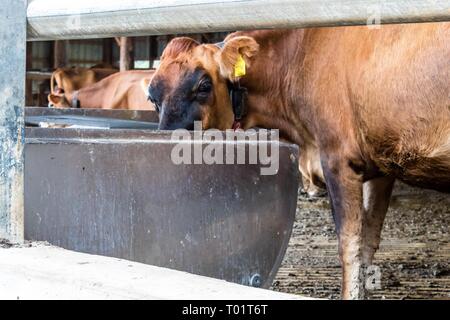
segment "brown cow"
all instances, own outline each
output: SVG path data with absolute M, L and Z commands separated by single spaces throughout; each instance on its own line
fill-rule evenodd
M 143 79 L 149 79 L 153 76 L 154 70 L 132 70 L 113 74 L 106 78 L 94 84 L 73 92 L 58 94 L 51 94 L 48 96 L 49 104 L 54 107 L 61 108 L 89 108 L 112 109 L 149 110 L 154 110 L 153 104 L 148 100 L 143 88 Z
M 60 93 L 69 93 L 95 83 L 113 74 L 118 72 L 119 70 L 111 68 L 98 68 L 102 65 L 97 65 L 91 68 L 72 67 L 58 68 L 52 73 L 50 85 L 51 87 L 51 93 L 55 94 Z
M 164 51 L 160 65 L 149 86 L 149 96 L 160 113 L 160 129 L 192 128 L 192 121 L 201 120 L 204 129 L 212 128 L 227 129 L 238 126 L 245 128 L 255 127 L 278 128 L 281 134 L 298 144 L 304 153 L 320 158 L 321 167 L 318 173 L 323 173 L 330 199 L 339 242 L 339 253 L 343 271 L 343 298 L 362 298 L 364 294 L 364 270 L 371 262 L 379 244 L 382 225 L 388 206 L 394 180 L 398 179 L 415 186 L 450 192 L 450 23 L 386 25 L 378 29 L 370 29 L 366 26 L 352 27 L 316 28 L 297 30 L 238 32 L 227 37 L 223 45 L 200 44 L 189 38 L 177 38 L 171 41 Z M 239 122 L 233 113 L 228 88 L 230 84 L 235 86 L 237 81 L 248 90 L 247 115 Z M 239 79 L 232 74 L 241 55 L 248 66 L 247 74 Z

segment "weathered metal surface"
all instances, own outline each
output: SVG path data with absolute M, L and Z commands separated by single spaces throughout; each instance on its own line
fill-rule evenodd
M 85 117 L 108 118 L 129 120 L 149 122 L 158 122 L 158 116 L 157 112 L 153 111 L 131 110 L 125 110 L 123 109 L 119 110 L 91 109 L 75 109 L 71 108 L 63 109 L 54 108 L 32 107 L 25 107 L 25 117 L 44 116 L 81 116 Z
M 43 40 L 110 37 L 115 36 L 127 36 L 214 32 L 253 29 L 348 25 L 359 25 L 379 23 L 390 23 L 450 21 L 450 2 L 446 0 L 283 0 L 182 0 L 162 1 L 144 0 L 124 1 L 120 0 L 98 1 L 85 0 L 71 1 L 49 0 L 33 0 L 28 7 L 28 40 Z
M 261 164 L 207 165 L 175 165 L 170 157 L 174 143 L 170 139 L 170 133 L 144 130 L 84 130 L 28 128 L 26 133 L 25 202 L 25 239 L 44 240 L 62 247 L 79 251 L 122 258 L 245 284 L 249 284 L 252 277 L 255 284 L 259 281 L 255 275 L 260 274 L 262 286 L 269 286 L 279 267 L 290 237 L 296 208 L 298 180 L 297 146 L 279 142 L 279 172 L 275 175 L 260 176 Z M 233 145 L 248 147 L 251 142 L 238 141 Z
M 1 4 L 0 9 L 0 68 L 1 72 L 0 81 L 0 238 L 5 238 L 15 241 L 23 241 L 23 132 L 24 128 L 23 117 L 23 111 L 25 103 L 25 60 L 26 54 L 25 50 L 26 40 L 26 0 L 8 1 Z
M 116 119 L 112 118 L 75 115 L 49 115 L 45 116 L 39 115 L 34 116 L 25 116 L 25 122 L 27 126 L 41 126 L 42 123 L 68 126 L 83 127 L 91 128 L 90 127 L 109 129 L 145 129 L 158 130 L 158 123 L 132 120 Z

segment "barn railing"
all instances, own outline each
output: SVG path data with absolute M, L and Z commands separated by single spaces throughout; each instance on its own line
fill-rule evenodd
M 236 30 L 270 28 L 282 28 L 345 25 L 435 21 L 442 21 L 450 19 L 450 2 L 446 0 L 168 0 L 164 1 L 144 0 L 123 1 L 119 0 L 98 1 L 86 0 L 69 1 L 51 0 L 33 0 L 28 7 L 28 40 L 48 40 L 103 37 L 134 35 L 151 35 L 229 31 Z
M 242 29 L 301 27 L 413 22 L 450 21 L 450 2 L 446 0 L 169 0 L 165 1 L 151 0 L 114 0 L 102 1 L 82 0 L 72 1 L 50 0 L 18 0 L 4 2 L 0 7 L 0 69 L 2 73 L 0 81 L 0 237 L 18 241 L 23 240 L 23 199 L 24 185 L 23 166 L 25 83 L 26 40 L 49 40 L 104 37 L 134 35 L 148 35 L 226 31 Z

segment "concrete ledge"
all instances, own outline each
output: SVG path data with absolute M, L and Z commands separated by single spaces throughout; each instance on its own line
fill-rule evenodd
M 247 299 L 266 300 L 271 299 L 308 299 L 303 297 L 280 293 L 262 289 L 258 289 L 191 274 L 108 257 L 91 255 L 70 251 L 39 243 L 26 247 L 0 248 L 0 299 L 173 299 L 215 299 L 219 300 L 236 299 L 242 300 Z

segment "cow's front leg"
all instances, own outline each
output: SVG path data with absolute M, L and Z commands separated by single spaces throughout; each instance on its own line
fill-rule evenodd
M 322 159 L 322 165 L 326 181 L 327 189 L 330 197 L 332 210 L 339 244 L 339 254 L 343 270 L 342 281 L 342 297 L 345 299 L 364 299 L 364 275 L 362 254 L 363 244 L 363 182 L 362 175 L 354 170 L 350 160 L 344 157 L 332 157 L 324 156 Z

